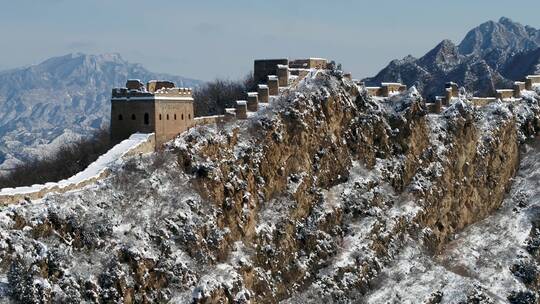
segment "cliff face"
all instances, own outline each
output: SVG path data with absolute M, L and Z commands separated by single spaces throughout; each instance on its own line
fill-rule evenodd
M 120 302 L 166 301 L 207 303 L 342 302 L 360 300 L 376 286 L 380 273 L 411 240 L 435 255 L 457 233 L 467 226 L 488 216 L 499 207 L 519 164 L 519 144 L 537 129 L 538 96 L 531 91 L 526 99 L 512 103 L 497 103 L 478 109 L 460 100 L 439 115 L 427 114 L 424 103 L 414 89 L 389 99 L 375 99 L 367 96 L 359 87 L 337 75 L 321 72 L 316 78 L 307 80 L 296 89 L 286 92 L 251 119 L 213 128 L 198 127 L 177 138 L 163 152 L 129 161 L 106 181 L 95 187 L 65 195 L 48 197 L 43 203 L 14 206 L 0 211 L 0 268 L 6 275 L 5 290 L 13 290 L 12 297 L 22 301 L 45 300 L 77 301 L 81 299 Z

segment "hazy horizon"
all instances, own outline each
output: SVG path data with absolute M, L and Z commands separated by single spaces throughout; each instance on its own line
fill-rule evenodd
M 48 58 L 78 52 L 89 54 L 118 53 L 128 61 L 141 64 L 150 70 L 204 80 L 210 80 L 217 77 L 238 78 L 252 70 L 252 60 L 258 58 L 278 58 L 323 57 L 341 62 L 357 79 L 374 75 L 392 59 L 402 58 L 409 54 L 418 58 L 446 38 L 458 43 L 470 29 L 484 22 L 505 16 L 517 22 L 539 28 L 540 24 L 536 16 L 540 4 L 536 1 L 522 1 L 520 6 L 505 4 L 501 1 L 479 1 L 472 3 L 461 0 L 441 3 L 424 0 L 404 5 L 396 0 L 375 2 L 345 0 L 337 3 L 318 0 L 289 3 L 283 0 L 256 3 L 244 0 L 227 3 L 215 1 L 181 3 L 177 1 L 163 0 L 159 6 L 140 0 L 110 2 L 105 0 L 83 1 L 52 0 L 35 3 L 29 0 L 9 1 L 0 0 L 4 9 L 0 13 L 0 32 L 4 42 L 0 64 L 2 70 L 37 64 Z

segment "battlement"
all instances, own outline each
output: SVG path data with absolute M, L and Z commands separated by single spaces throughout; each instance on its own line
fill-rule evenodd
M 367 91 L 368 95 L 379 97 L 389 97 L 389 96 L 403 92 L 407 90 L 407 86 L 403 84 L 399 83 L 391 82 L 384 82 L 380 84 L 382 85 L 381 86 L 371 87 L 365 87 L 366 91 Z M 352 79 L 352 75 L 348 74 L 350 75 L 344 76 L 346 75 L 343 76 L 347 79 Z
M 247 119 L 247 101 L 243 100 L 237 100 L 235 103 L 235 114 L 237 119 Z
M 157 80 L 151 80 L 147 83 L 146 87 L 147 91 L 152 93 L 161 89 L 166 88 L 175 88 L 176 86 L 173 82 L 169 81 Z
M 258 59 L 254 61 L 254 80 L 258 83 L 262 83 L 264 84 L 268 82 L 268 76 L 274 76 L 278 77 L 280 87 L 285 87 L 290 85 L 292 81 L 298 81 L 298 78 L 289 76 L 292 75 L 298 76 L 301 78 L 305 77 L 312 69 L 320 70 L 321 69 L 328 69 L 330 65 L 327 59 L 321 58 L 308 58 L 304 59 L 296 59 L 292 60 L 286 59 Z
M 540 75 L 527 75 L 525 79 L 525 86 L 527 90 L 532 90 L 533 88 L 534 87 L 540 85 Z
M 169 81 L 151 81 L 145 86 L 138 80 L 128 80 L 126 83 L 126 87 L 120 88 L 112 88 L 112 100 L 115 101 L 123 100 L 130 101 L 152 101 L 156 99 L 166 100 L 175 100 L 181 102 L 189 102 L 193 101 L 192 96 L 193 93 L 191 88 L 177 88 L 174 83 Z
M 500 89 L 496 90 L 496 98 L 503 100 L 511 99 L 515 97 L 515 90 L 513 89 Z
M 266 83 L 267 77 L 269 75 L 278 75 L 278 65 L 282 65 L 289 66 L 289 60 L 285 58 L 281 59 L 259 59 L 254 61 L 254 80 L 258 83 Z
M 379 86 L 375 87 L 365 87 L 366 91 L 367 91 L 368 95 L 375 96 L 382 96 L 382 88 Z

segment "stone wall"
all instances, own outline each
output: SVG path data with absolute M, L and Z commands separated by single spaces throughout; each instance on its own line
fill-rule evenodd
M 150 98 L 149 100 L 135 101 L 129 101 L 125 100 L 119 101 L 111 101 L 111 118 L 110 122 L 111 138 L 115 141 L 119 141 L 127 138 L 132 134 L 137 132 L 146 133 L 153 133 L 155 129 L 155 112 L 154 103 Z M 147 124 L 144 117 L 148 117 Z
M 381 86 L 381 90 L 382 96 L 387 97 L 388 97 L 392 94 L 396 94 L 404 91 L 407 89 L 406 86 L 400 83 L 382 83 Z
M 496 98 L 500 99 L 501 100 L 510 99 L 514 97 L 515 93 L 513 89 L 502 89 L 500 90 L 496 90 Z
M 231 117 L 228 115 L 216 115 L 212 116 L 196 117 L 194 120 L 194 125 L 192 126 L 198 126 L 214 124 L 218 124 L 227 122 L 231 120 Z
M 492 102 L 495 102 L 497 98 L 493 97 L 473 97 L 471 101 L 473 105 L 478 106 L 484 106 Z
M 13 194 L 0 194 L 0 206 L 12 204 L 27 200 L 34 200 L 41 199 L 48 194 L 55 193 L 64 193 L 75 190 L 81 189 L 107 177 L 110 173 L 110 168 L 106 167 L 97 174 L 77 182 L 69 183 L 65 183 L 61 182 L 57 183 L 49 183 L 42 185 L 34 185 L 31 187 L 21 187 L 21 191 L 14 191 Z M 125 159 L 141 154 L 151 153 L 155 151 L 155 134 L 150 134 L 145 141 L 139 143 L 123 153 L 118 159 Z M 28 188 L 28 190 L 22 189 L 23 188 Z M 116 146 L 111 149 L 115 149 Z
M 185 131 L 194 125 L 194 119 L 193 102 L 184 102 L 163 100 L 157 99 L 155 103 L 155 114 L 154 118 L 155 122 L 156 144 L 156 148 Z
M 381 87 L 365 87 L 366 90 L 369 95 L 374 96 L 382 96 L 382 91 Z

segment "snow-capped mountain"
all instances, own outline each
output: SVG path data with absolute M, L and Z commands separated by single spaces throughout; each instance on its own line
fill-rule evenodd
M 140 65 L 129 63 L 117 54 L 88 55 L 82 54 L 71 54 L 63 56 L 51 58 L 37 65 L 0 72 L 0 164 L 5 168 L 18 159 L 23 160 L 41 154 L 43 150 L 49 150 L 68 140 L 84 136 L 97 129 L 108 124 L 110 105 L 110 92 L 112 87 L 123 85 L 127 78 L 139 78 L 144 80 L 165 78 L 174 81 L 179 86 L 197 86 L 201 81 L 182 77 L 152 73 Z
M 410 86 L 414 85 L 421 91 L 424 96 L 431 97 L 442 93 L 445 81 L 453 81 L 465 87 L 470 91 L 480 95 L 491 95 L 496 88 L 511 87 L 513 81 L 522 79 L 525 75 L 540 72 L 540 30 L 514 22 L 508 18 L 502 17 L 498 22 L 488 21 L 469 31 L 460 44 L 456 46 L 451 40 L 444 40 L 420 59 L 410 55 L 400 60 L 394 60 L 374 77 L 363 79 L 368 85 L 376 85 L 384 81 L 400 81 Z

